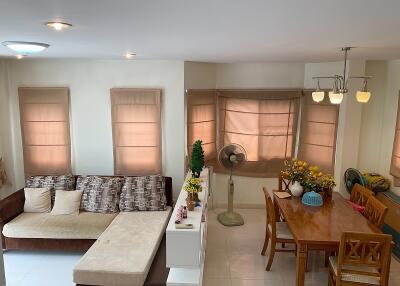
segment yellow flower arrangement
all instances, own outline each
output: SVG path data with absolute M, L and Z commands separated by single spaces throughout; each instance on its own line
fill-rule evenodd
M 197 178 L 187 178 L 185 181 L 184 190 L 187 192 L 192 194 L 202 192 L 201 179 Z
M 293 183 L 297 181 L 304 187 L 305 191 L 315 191 L 317 192 L 325 190 L 331 190 L 336 185 L 333 176 L 324 173 L 320 170 L 318 166 L 310 166 L 309 163 L 304 161 L 294 158 L 289 161 L 287 160 L 284 162 L 285 168 L 281 173 L 283 177 L 289 180 Z

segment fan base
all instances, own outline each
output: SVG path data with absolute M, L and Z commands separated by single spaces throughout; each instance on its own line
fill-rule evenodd
M 220 214 L 219 214 L 217 218 L 220 223 L 225 226 L 240 226 L 244 224 L 244 221 L 241 215 L 237 213 L 233 212 L 229 212 L 227 211 Z

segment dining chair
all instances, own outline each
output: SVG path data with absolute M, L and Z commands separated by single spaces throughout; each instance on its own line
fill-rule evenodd
M 370 190 L 365 187 L 360 185 L 361 184 L 355 184 L 352 189 L 350 197 L 350 201 L 358 205 L 365 207 L 369 198 L 370 197 L 374 195 L 373 191 Z
M 379 201 L 379 200 L 372 196 L 371 198 L 370 196 L 366 204 L 363 214 L 370 222 L 376 226 L 376 227 L 381 228 L 384 222 L 385 217 L 387 213 L 388 209 L 384 204 Z
M 274 258 L 275 252 L 292 252 L 296 249 L 277 249 L 276 246 L 277 243 L 287 243 L 294 244 L 296 243 L 286 223 L 284 222 L 277 221 L 275 214 L 274 206 L 271 197 L 265 187 L 261 190 L 263 190 L 265 198 L 266 208 L 266 230 L 264 243 L 263 248 L 261 253 L 264 257 L 266 251 L 268 247 L 269 241 L 271 241 L 270 252 L 267 265 L 266 267 L 266 271 L 269 271 L 271 267 Z
M 329 271 L 328 286 L 355 285 L 374 285 L 387 286 L 388 282 L 391 256 L 391 246 L 392 236 L 384 234 L 345 232 L 342 235 L 339 250 L 339 255 L 329 257 Z

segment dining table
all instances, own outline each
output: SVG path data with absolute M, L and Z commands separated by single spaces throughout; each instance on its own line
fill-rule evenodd
M 305 283 L 305 275 L 307 268 L 308 251 L 313 250 L 320 250 L 330 252 L 338 252 L 340 242 L 342 233 L 346 231 L 370 233 L 381 233 L 381 230 L 372 224 L 360 213 L 356 211 L 340 193 L 334 192 L 331 198 L 326 198 L 322 206 L 310 206 L 304 205 L 301 201 L 301 197 L 279 198 L 274 194 L 274 204 L 276 217 L 282 216 L 291 232 L 297 245 L 296 278 L 296 286 L 303 286 Z

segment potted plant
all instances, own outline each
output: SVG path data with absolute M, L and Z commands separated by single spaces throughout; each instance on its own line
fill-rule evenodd
M 184 189 L 187 193 L 187 197 L 186 202 L 187 200 L 187 206 L 189 211 L 193 211 L 195 205 L 198 200 L 198 193 L 202 191 L 201 180 L 198 178 L 187 178 L 184 185 Z
M 193 145 L 192 150 L 190 161 L 190 167 L 193 179 L 194 178 L 199 178 L 201 172 L 204 167 L 205 162 L 204 151 L 202 147 L 202 141 L 200 140 L 196 140 Z
M 307 172 L 308 163 L 293 158 L 291 161 L 285 160 L 284 165 L 285 163 L 285 169 L 281 173 L 283 177 L 289 180 L 291 184 L 289 188 L 293 196 L 299 196 L 303 193 L 303 189 L 302 182 L 303 182 Z

